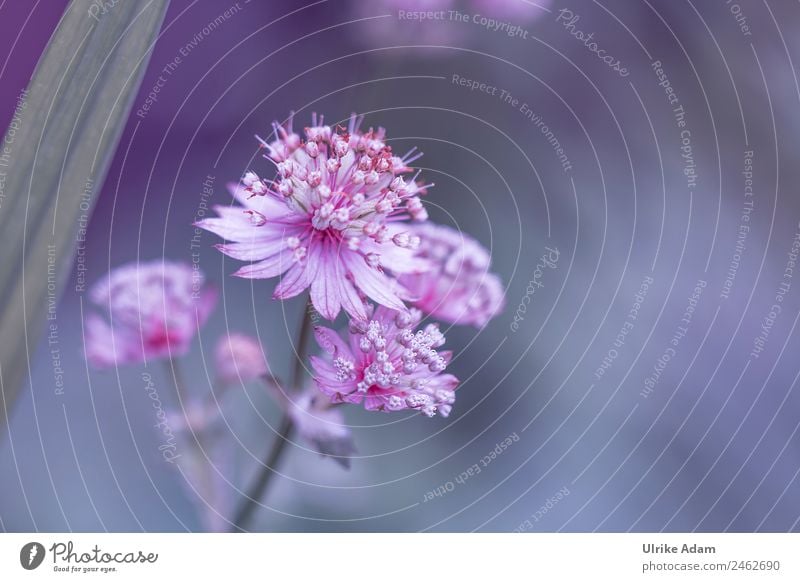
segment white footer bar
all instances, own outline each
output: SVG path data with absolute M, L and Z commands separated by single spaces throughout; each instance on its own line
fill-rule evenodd
M 202 576 L 202 581 L 222 577 L 221 582 L 256 579 L 285 581 L 318 579 L 325 582 L 430 579 L 441 574 L 441 580 L 479 579 L 498 580 L 732 580 L 771 581 L 800 580 L 800 536 L 793 534 L 530 534 L 0 534 L 0 580 L 165 580 L 172 576 Z

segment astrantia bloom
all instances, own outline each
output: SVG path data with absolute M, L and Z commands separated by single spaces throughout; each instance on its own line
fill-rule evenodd
M 288 412 L 292 419 L 300 437 L 314 448 L 320 455 L 330 457 L 345 468 L 350 468 L 350 458 L 356 451 L 351 432 L 345 423 L 344 418 L 340 410 L 323 401 L 321 395 L 314 389 L 304 391 L 299 397 L 288 404 Z
M 108 321 L 95 314 L 87 316 L 85 341 L 87 359 L 98 368 L 139 362 L 152 358 L 181 356 L 187 351 L 198 327 L 206 321 L 216 302 L 216 292 L 205 286 L 202 272 L 186 264 L 163 261 L 141 263 L 131 263 L 114 269 L 90 289 L 89 296 L 94 303 L 108 312 Z
M 380 306 L 368 322 L 351 321 L 349 337 L 345 340 L 332 330 L 321 327 L 315 328 L 318 344 L 329 354 L 328 358 L 312 357 L 312 363 L 318 388 L 334 402 L 364 403 L 367 410 L 393 411 L 415 409 L 428 416 L 434 416 L 436 412 L 445 417 L 449 415 L 455 399 L 455 389 L 459 381 L 452 375 L 443 373 L 451 357 L 451 352 L 437 352 L 444 342 L 444 337 L 435 324 L 430 324 L 422 330 L 413 331 L 421 316 L 418 310 L 398 312 Z
M 484 325 L 501 311 L 505 302 L 502 282 L 496 274 L 489 272 L 490 254 L 482 245 L 470 237 L 449 227 L 427 223 L 415 226 L 411 231 L 420 241 L 416 252 L 418 257 L 426 259 L 433 265 L 427 273 L 407 275 L 401 278 L 401 282 L 414 297 L 413 304 L 439 320 L 457 324 L 469 324 L 479 327 Z
M 386 142 L 384 129 L 359 131 L 360 118 L 353 116 L 346 130 L 318 124 L 315 114 L 312 127 L 305 128 L 304 138 L 293 132 L 291 119 L 286 127 L 274 124 L 275 140 L 269 143 L 259 138 L 268 158 L 278 167 L 275 180 L 264 180 L 252 172 L 246 173 L 239 186 L 232 187 L 234 196 L 243 206 L 214 207 L 220 216 L 202 220 L 197 225 L 226 239 L 229 243 L 216 247 L 225 254 L 239 260 L 253 262 L 234 273 L 240 277 L 261 279 L 284 275 L 274 293 L 274 298 L 285 299 L 295 296 L 310 286 L 310 296 L 316 310 L 327 319 L 334 319 L 343 307 L 351 316 L 363 320 L 367 318 L 363 295 L 382 305 L 403 311 L 407 294 L 393 277 L 425 270 L 426 262 L 413 254 L 414 238 L 407 235 L 403 222 L 409 219 L 423 221 L 428 217 L 419 197 L 426 188 L 415 179 L 405 180 L 402 176 L 412 170 L 407 165 L 419 156 L 410 152 L 403 158 L 395 157 Z
M 265 358 L 260 344 L 256 339 L 241 333 L 230 333 L 221 337 L 218 342 L 215 351 L 216 374 L 220 381 L 227 384 L 239 382 L 248 382 L 266 374 L 268 370 Z

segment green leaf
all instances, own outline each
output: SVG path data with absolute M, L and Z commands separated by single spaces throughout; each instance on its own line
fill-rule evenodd
M 5 423 L 22 384 L 27 380 L 37 342 L 48 325 L 48 314 L 54 314 L 60 293 L 72 271 L 80 222 L 90 215 L 125 125 L 170 0 L 72 0 L 38 64 L 29 86 L 19 97 L 17 110 L 0 146 L 0 297 L 0 427 Z

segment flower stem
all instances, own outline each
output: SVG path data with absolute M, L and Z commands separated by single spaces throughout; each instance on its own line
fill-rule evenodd
M 165 371 L 168 378 L 174 381 L 174 383 L 180 406 L 185 407 L 188 403 L 187 398 L 186 385 L 181 368 L 177 359 L 176 358 L 172 358 L 164 361 Z
M 304 361 L 307 350 L 310 333 L 312 325 L 312 319 L 309 312 L 312 308 L 310 300 L 303 313 L 296 349 L 296 358 L 290 382 L 289 389 L 296 390 L 300 389 L 300 385 L 305 369 Z
M 187 447 L 188 457 L 191 461 L 189 466 L 191 471 L 197 479 L 200 490 L 200 494 L 205 504 L 195 501 L 198 511 L 204 514 L 208 512 L 208 504 L 214 500 L 215 494 L 213 483 L 213 475 L 209 465 L 210 446 L 206 439 L 202 429 L 196 433 L 191 423 L 192 418 L 191 402 L 181 364 L 177 358 L 172 358 L 164 361 L 166 376 L 174 381 L 179 403 L 179 408 L 183 410 L 186 420 L 186 429 L 180 432 L 179 437 L 183 446 Z M 197 493 L 191 486 L 186 488 L 196 497 Z M 207 516 L 201 516 L 205 522 Z
M 245 527 L 259 505 L 259 501 L 263 496 L 275 472 L 275 468 L 280 460 L 288 442 L 290 434 L 293 428 L 293 422 L 287 409 L 285 410 L 276 436 L 259 473 L 234 518 L 232 531 L 245 531 Z M 309 313 L 310 303 L 304 310 L 295 350 L 296 358 L 287 390 L 298 390 L 305 369 L 304 361 L 312 323 Z

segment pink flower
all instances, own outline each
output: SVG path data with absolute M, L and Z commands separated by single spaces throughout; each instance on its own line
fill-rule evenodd
M 471 5 L 472 9 L 479 12 L 483 15 L 499 18 L 504 18 L 513 19 L 511 24 L 521 24 L 541 18 L 547 15 L 553 0 L 471 0 Z
M 481 327 L 501 311 L 505 304 L 503 284 L 496 274 L 489 272 L 490 262 L 489 252 L 479 243 L 467 235 L 446 226 L 427 223 L 414 226 L 410 232 L 420 240 L 417 252 L 418 257 L 424 258 L 435 266 L 426 273 L 403 276 L 400 280 L 414 297 L 413 304 L 425 312 L 440 320 L 456 324 L 467 324 Z
M 458 47 L 462 47 L 470 37 L 476 38 L 489 33 L 527 39 L 533 31 L 526 28 L 534 21 L 547 16 L 552 0 L 373 0 L 369 2 L 352 2 L 352 16 L 357 19 L 369 19 L 355 39 L 368 46 L 376 46 L 385 49 L 373 54 L 382 58 L 447 58 L 459 54 Z M 510 25 L 499 29 L 486 26 L 496 21 L 498 27 L 506 23 Z M 385 12 L 389 17 L 375 17 Z M 422 13 L 426 18 L 414 17 Z
M 411 171 L 407 164 L 420 157 L 410 152 L 404 158 L 395 157 L 386 142 L 384 129 L 359 131 L 360 118 L 352 115 L 347 131 L 318 123 L 315 114 L 312 126 L 304 129 L 305 139 L 293 132 L 291 117 L 286 127 L 274 124 L 275 140 L 269 143 L 259 138 L 266 155 L 278 168 L 274 181 L 265 180 L 249 171 L 238 186 L 232 186 L 232 193 L 242 206 L 214 207 L 219 216 L 202 220 L 197 225 L 226 239 L 229 243 L 216 246 L 221 252 L 238 260 L 252 261 L 234 274 L 240 277 L 262 279 L 283 275 L 273 295 L 279 299 L 291 298 L 310 287 L 310 296 L 316 310 L 325 318 L 334 320 L 342 308 L 353 317 L 364 320 L 368 317 L 364 296 L 393 309 L 405 310 L 406 292 L 394 277 L 427 269 L 426 262 L 416 257 L 402 233 L 402 222 L 410 219 L 423 221 L 428 217 L 419 197 L 427 187 L 412 179 L 407 181 L 401 176 Z
M 361 27 L 354 39 L 368 46 L 391 47 L 387 50 L 380 50 L 380 58 L 402 58 L 417 57 L 428 58 L 453 54 L 453 51 L 436 47 L 459 45 L 467 31 L 460 23 L 447 20 L 428 21 L 413 20 L 408 17 L 402 19 L 398 16 L 401 11 L 406 14 L 435 12 L 439 13 L 461 8 L 455 0 L 374 0 L 370 2 L 352 2 L 352 18 L 359 19 L 370 18 Z M 388 13 L 391 17 L 374 17 L 382 13 Z
M 350 458 L 356 451 L 351 432 L 344 420 L 341 410 L 322 400 L 316 390 L 305 390 L 301 395 L 288 404 L 288 412 L 292 419 L 297 430 L 298 435 L 323 457 L 329 457 L 345 468 L 350 468 Z
M 418 310 L 399 312 L 379 306 L 368 323 L 352 319 L 348 340 L 343 340 L 335 331 L 318 326 L 315 331 L 318 344 L 329 354 L 329 358 L 312 357 L 315 379 L 320 390 L 334 402 L 364 403 L 366 410 L 396 411 L 415 408 L 430 417 L 438 411 L 441 416 L 448 417 L 455 399 L 455 389 L 459 381 L 452 375 L 443 373 L 452 356 L 450 352 L 436 352 L 444 344 L 444 337 L 435 324 L 430 324 L 422 330 L 413 331 L 421 316 Z
M 187 351 L 197 330 L 207 319 L 216 304 L 216 292 L 204 286 L 204 274 L 190 265 L 165 261 L 154 261 L 142 263 L 131 263 L 114 269 L 90 289 L 89 296 L 94 303 L 108 311 L 108 321 L 95 314 L 88 315 L 85 326 L 86 357 L 95 367 L 107 367 L 141 362 L 147 359 L 180 356 Z
M 217 375 L 220 381 L 227 384 L 252 381 L 266 374 L 268 370 L 264 354 L 260 344 L 256 339 L 236 332 L 220 337 L 215 350 L 215 359 Z

